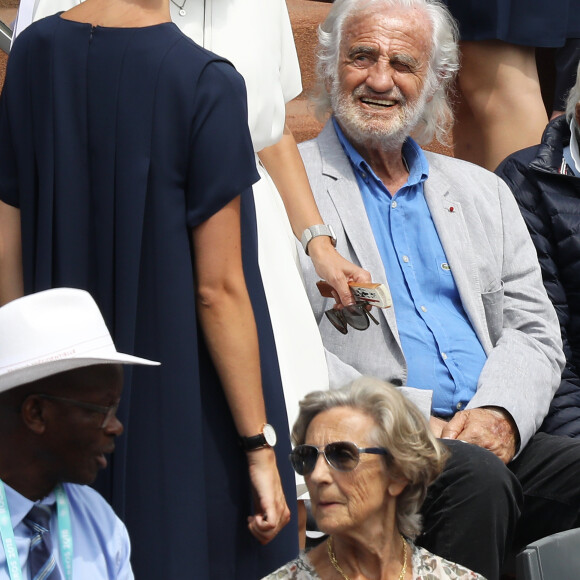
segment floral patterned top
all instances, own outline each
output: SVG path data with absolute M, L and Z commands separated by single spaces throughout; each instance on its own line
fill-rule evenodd
M 453 563 L 433 554 L 428 551 L 409 542 L 412 548 L 412 564 L 413 580 L 486 580 L 484 577 L 458 564 Z M 288 563 L 261 580 L 322 580 L 309 560 L 307 553 L 301 553 L 298 558 Z

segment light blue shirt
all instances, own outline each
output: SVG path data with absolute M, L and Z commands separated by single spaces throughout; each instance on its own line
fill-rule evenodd
M 134 578 L 130 564 L 130 544 L 126 528 L 105 500 L 91 487 L 72 484 L 64 484 L 70 506 L 71 523 L 73 540 L 73 580 L 80 580 L 130 580 Z M 31 580 L 27 563 L 32 532 L 23 521 L 34 503 L 5 484 L 6 496 L 24 580 Z M 53 550 L 62 577 L 65 578 L 60 560 L 57 514 L 54 507 L 50 527 Z M 0 541 L 0 580 L 9 580 L 4 548 Z M 52 493 L 39 503 L 50 505 L 54 505 L 56 496 Z
M 383 262 L 393 302 L 399 334 L 408 369 L 407 386 L 433 390 L 432 412 L 437 415 L 448 416 L 465 407 L 475 394 L 479 376 L 486 360 L 486 355 L 463 308 L 456 285 L 423 193 L 423 185 L 429 174 L 428 162 L 419 146 L 409 137 L 403 145 L 403 155 L 409 171 L 408 181 L 393 197 L 366 162 L 347 140 L 337 123 L 333 118 L 337 135 L 353 168 L 379 252 Z

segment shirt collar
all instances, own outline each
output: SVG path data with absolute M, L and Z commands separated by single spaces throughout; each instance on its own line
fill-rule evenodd
M 403 155 L 409 170 L 409 175 L 406 186 L 413 186 L 423 182 L 428 178 L 429 172 L 429 165 L 422 149 L 411 137 L 407 137 L 402 148 Z M 335 117 L 332 117 L 333 125 L 339 141 L 343 148 L 347 157 L 355 170 L 360 174 L 370 174 L 376 181 L 381 182 L 373 170 L 352 145 L 344 134 Z
M 54 492 L 52 492 L 43 499 L 38 502 L 34 502 L 25 497 L 5 483 L 4 483 L 7 502 L 9 507 L 11 521 L 13 529 L 15 529 L 27 515 L 32 507 L 37 503 L 51 506 L 55 503 L 56 499 Z

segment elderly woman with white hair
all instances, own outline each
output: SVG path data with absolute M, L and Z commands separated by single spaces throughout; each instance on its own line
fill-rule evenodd
M 264 580 L 350 580 L 371 578 L 409 580 L 414 579 L 483 579 L 481 575 L 434 555 L 412 543 L 421 530 L 419 511 L 429 485 L 442 470 L 447 452 L 431 433 L 420 411 L 393 386 L 377 379 L 363 377 L 338 390 L 312 392 L 300 402 L 300 413 L 293 429 L 293 438 L 296 445 L 290 456 L 294 469 L 304 477 L 311 497 L 313 514 L 320 530 L 328 535 L 327 540 L 268 576 Z
M 540 144 L 519 151 L 506 158 L 497 168 L 496 173 L 505 180 L 515 197 L 537 250 L 545 287 L 558 315 L 566 357 L 566 364 L 560 386 L 551 404 L 549 412 L 543 423 L 542 430 L 557 435 L 580 437 L 580 303 L 577 298 L 580 292 L 580 277 L 577 272 L 580 259 L 580 238 L 578 234 L 580 207 L 580 68 L 579 64 L 575 84 L 567 95 L 566 114 L 556 118 L 546 126 Z

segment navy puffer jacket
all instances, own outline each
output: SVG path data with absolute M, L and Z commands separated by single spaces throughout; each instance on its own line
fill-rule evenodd
M 570 143 L 570 129 L 565 117 L 561 116 L 550 122 L 544 132 L 541 144 L 515 153 L 504 160 L 496 170 L 497 174 L 505 180 L 516 198 L 537 250 L 545 287 L 558 315 L 567 363 L 558 389 L 541 429 L 549 433 L 580 438 L 580 178 L 559 173 L 563 155 L 563 148 Z

